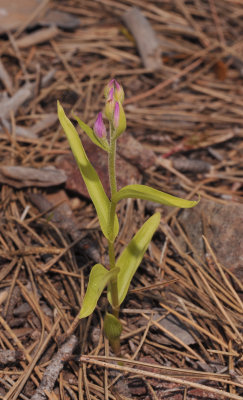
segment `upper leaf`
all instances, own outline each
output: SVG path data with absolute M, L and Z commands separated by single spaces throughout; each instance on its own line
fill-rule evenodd
M 110 205 L 111 203 L 107 196 L 105 192 L 102 184 L 97 173 L 92 165 L 89 160 L 86 154 L 78 134 L 76 130 L 70 120 L 66 116 L 62 107 L 58 101 L 58 114 L 60 122 L 65 132 L 69 142 L 71 148 L 82 176 L 86 185 L 87 189 L 95 207 L 99 220 L 100 225 L 103 233 L 106 238 L 112 241 L 114 240 L 118 233 L 119 227 L 117 215 L 115 219 L 114 234 L 114 238 L 109 238 L 109 232 L 108 228 Z
M 94 310 L 96 306 L 100 296 L 105 287 L 109 282 L 111 278 L 117 274 L 119 270 L 118 268 L 113 268 L 112 270 L 108 270 L 101 264 L 97 264 L 93 266 L 90 274 L 89 279 L 87 290 L 84 298 L 81 310 L 79 316 L 80 319 L 84 318 L 90 315 Z
M 144 185 L 133 184 L 135 185 L 128 185 L 124 187 L 120 190 L 112 197 L 112 201 L 116 203 L 122 199 L 127 198 L 136 198 L 143 199 L 155 202 L 166 205 L 183 208 L 190 208 L 195 206 L 199 201 L 191 201 L 179 198 L 155 189 Z
M 82 130 L 84 131 L 93 143 L 101 148 L 106 151 L 109 152 L 109 147 L 108 143 L 106 139 L 101 139 L 96 136 L 92 128 L 91 128 L 81 120 L 80 119 L 79 117 L 75 116 L 74 116 Z
M 141 262 L 145 252 L 148 247 L 153 235 L 157 229 L 160 222 L 160 214 L 161 213 L 157 212 L 145 222 L 129 243 L 127 247 L 123 251 L 117 261 L 116 266 L 120 268 L 117 278 L 118 294 L 119 305 L 122 303 L 128 291 L 129 286 L 132 279 L 137 269 Z M 110 287 L 108 287 L 108 301 L 112 304 L 111 296 Z

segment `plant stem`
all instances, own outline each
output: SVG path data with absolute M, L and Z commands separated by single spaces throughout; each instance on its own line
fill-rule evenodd
M 119 317 L 119 307 L 118 294 L 117 281 L 117 277 L 116 277 L 110 281 L 111 292 L 112 304 L 112 311 L 113 315 L 117 318 Z M 110 269 L 114 268 L 115 266 L 115 258 L 114 241 L 113 243 L 109 241 L 108 243 L 109 249 Z M 114 259 L 114 264 L 113 262 Z
M 111 133 L 110 144 L 110 148 L 108 160 L 109 178 L 110 184 L 111 196 L 112 196 L 117 192 L 116 177 L 115 160 L 116 162 L 116 139 L 112 138 L 112 131 Z
M 116 175 L 115 163 L 116 155 L 116 140 L 112 136 L 112 129 L 111 127 L 110 142 L 110 148 L 108 160 L 108 166 L 110 187 L 111 197 L 117 192 Z M 117 277 L 111 280 L 110 285 L 111 289 L 112 307 L 112 312 L 115 317 L 119 319 L 119 302 L 118 298 Z M 116 211 L 116 203 L 111 201 L 111 204 L 109 218 L 109 237 L 113 239 L 114 233 L 114 226 Z M 110 269 L 115 268 L 115 251 L 114 240 L 110 239 L 108 242 L 109 253 Z M 120 349 L 120 337 L 110 342 L 114 352 L 119 355 Z

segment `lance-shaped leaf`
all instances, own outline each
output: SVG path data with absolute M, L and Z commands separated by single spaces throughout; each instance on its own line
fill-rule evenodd
M 65 132 L 67 137 L 74 156 L 80 171 L 85 183 L 90 196 L 95 207 L 99 220 L 100 225 L 103 233 L 106 238 L 112 241 L 114 240 L 118 233 L 119 227 L 117 215 L 115 219 L 114 234 L 114 238 L 109 238 L 109 231 L 108 226 L 110 206 L 110 201 L 107 196 L 105 192 L 102 184 L 97 173 L 92 165 L 89 160 L 86 154 L 78 134 L 75 128 L 71 122 L 66 116 L 62 107 L 58 101 L 58 114 L 60 122 Z
M 101 148 L 106 151 L 109 152 L 109 147 L 108 143 L 106 139 L 101 139 L 96 136 L 92 128 L 91 128 L 81 120 L 80 119 L 80 118 L 74 115 L 74 116 L 82 130 L 84 131 L 93 143 Z
M 132 279 L 143 258 L 144 254 L 148 247 L 153 235 L 157 229 L 160 222 L 160 214 L 161 213 L 157 212 L 145 222 L 129 243 L 127 247 L 123 251 L 117 261 L 116 266 L 120 268 L 117 278 L 118 294 L 119 305 L 122 303 L 128 291 L 129 286 Z M 108 299 L 111 304 L 111 293 L 109 285 L 108 287 Z
M 108 270 L 101 264 L 97 264 L 93 266 L 90 274 L 89 279 L 87 290 L 84 298 L 81 310 L 79 316 L 80 319 L 84 318 L 88 316 L 93 312 L 102 293 L 107 284 L 109 283 L 110 279 L 117 275 L 119 268 L 113 268 L 112 270 Z
M 166 205 L 183 208 L 190 208 L 195 206 L 199 201 L 191 201 L 179 198 L 163 192 L 147 186 L 143 185 L 133 184 L 135 185 L 129 185 L 124 187 L 120 190 L 112 197 L 112 201 L 116 203 L 122 199 L 127 198 L 137 198 L 151 201 Z

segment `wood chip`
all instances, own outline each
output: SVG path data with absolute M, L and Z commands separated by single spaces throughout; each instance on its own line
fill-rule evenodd
M 45 187 L 54 186 L 59 185 L 65 183 L 67 178 L 64 172 L 53 167 L 50 168 L 46 167 L 38 169 L 29 167 L 13 166 L 2 166 L 0 169 L 0 179 L 1 183 L 4 183 L 17 188 L 30 187 L 28 186 Z
M 153 71 L 160 70 L 162 66 L 162 61 L 160 44 L 152 27 L 148 20 L 144 16 L 142 12 L 136 7 L 132 7 L 123 15 L 123 19 L 128 28 L 134 37 L 138 48 L 139 53 L 142 59 L 143 64 L 148 70 Z

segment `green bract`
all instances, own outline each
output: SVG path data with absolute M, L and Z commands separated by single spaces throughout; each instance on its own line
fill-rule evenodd
M 86 185 L 88 191 L 96 210 L 99 220 L 100 225 L 103 233 L 106 238 L 109 239 L 108 226 L 110 205 L 110 201 L 107 196 L 105 192 L 102 184 L 97 173 L 90 162 L 86 154 L 78 134 L 75 128 L 71 122 L 66 116 L 62 107 L 58 101 L 58 113 L 59 119 L 68 139 L 71 148 L 82 176 Z M 112 241 L 117 236 L 119 228 L 118 220 L 116 216 L 114 223 L 114 238 L 110 238 Z
M 128 291 L 129 286 L 132 279 L 143 258 L 144 254 L 148 247 L 153 235 L 157 229 L 160 222 L 160 214 L 161 213 L 157 212 L 147 220 L 135 235 L 128 245 L 123 251 L 117 261 L 116 266 L 120 269 L 117 277 L 118 295 L 119 305 L 122 303 Z M 108 288 L 108 299 L 111 304 L 111 298 L 110 285 Z
M 120 321 L 113 315 L 109 313 L 106 313 L 104 320 L 104 332 L 106 336 L 109 340 L 113 340 L 119 338 L 121 334 L 122 330 L 122 325 Z
M 109 271 L 101 264 L 97 264 L 93 266 L 90 275 L 87 290 L 84 298 L 81 310 L 79 316 L 80 318 L 84 318 L 90 315 L 94 310 L 97 304 L 99 298 L 106 285 L 109 283 L 110 279 L 117 275 L 119 268 L 115 268 Z
M 122 199 L 129 198 L 137 198 L 155 202 L 166 205 L 183 208 L 190 208 L 195 206 L 199 201 L 191 201 L 179 198 L 163 192 L 144 185 L 133 184 L 135 185 L 129 185 L 124 187 L 120 190 L 112 197 L 112 201 L 116 203 Z

